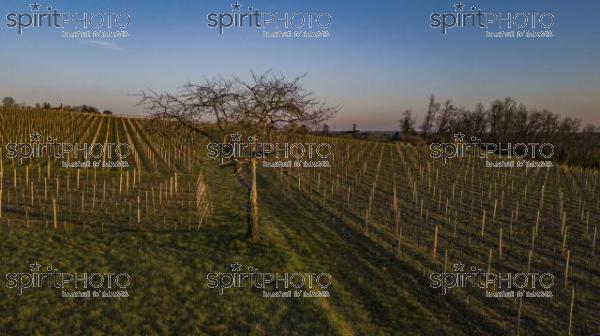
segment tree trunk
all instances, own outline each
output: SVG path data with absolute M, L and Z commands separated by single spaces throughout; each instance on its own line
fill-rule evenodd
M 249 192 L 248 209 L 247 207 L 248 225 L 247 238 L 253 242 L 258 241 L 259 235 L 258 197 L 257 194 L 257 178 L 256 173 L 257 165 L 257 161 L 256 157 L 252 157 L 250 161 L 251 179 L 251 187 Z

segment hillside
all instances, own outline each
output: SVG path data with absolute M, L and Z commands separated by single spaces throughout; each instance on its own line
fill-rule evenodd
M 261 239 L 257 244 L 245 241 L 245 193 L 227 169 L 219 169 L 206 154 L 206 140 L 186 130 L 167 134 L 155 131 L 146 120 L 40 110 L 0 109 L 0 140 L 2 148 L 0 291 L 0 329 L 9 334 L 74 334 L 85 324 L 92 334 L 127 334 L 379 335 L 416 334 L 487 335 L 513 334 L 518 325 L 521 335 L 566 335 L 571 307 L 573 335 L 600 333 L 599 281 L 597 227 L 600 220 L 600 171 L 555 165 L 551 168 L 494 169 L 475 159 L 454 159 L 445 164 L 430 157 L 427 148 L 341 138 L 279 134 L 277 142 L 327 142 L 335 149 L 330 168 L 258 168 Z M 264 298 L 259 288 L 226 288 L 222 295 L 207 286 L 207 273 L 228 272 L 235 263 L 272 273 L 328 273 L 332 280 L 328 298 Z M 525 272 L 552 273 L 552 298 L 486 298 L 482 288 L 449 288 L 446 294 L 431 285 L 431 273 L 454 272 L 457 263 L 503 274 Z M 22 294 L 8 285 L 7 273 L 30 273 L 33 262 L 63 273 L 127 272 L 131 277 L 127 298 L 64 298 L 56 287 L 25 288 Z M 66 143 L 127 143 L 130 149 L 129 168 L 61 168 L 61 160 L 45 155 L 20 162 L 6 158 L 7 144 L 42 142 L 49 136 Z M 208 189 L 211 215 L 200 221 L 197 204 L 199 173 Z M 32 133 L 42 137 L 32 140 Z

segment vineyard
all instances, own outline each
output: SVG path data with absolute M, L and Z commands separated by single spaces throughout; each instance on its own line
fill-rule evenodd
M 206 140 L 192 131 L 160 132 L 146 119 L 32 109 L 1 109 L 0 114 L 0 231 L 3 237 L 0 273 L 23 268 L 34 258 L 55 262 L 63 268 L 75 270 L 92 264 L 103 269 L 118 266 L 133 274 L 132 298 L 75 308 L 75 302 L 59 298 L 49 289 L 20 297 L 4 288 L 0 295 L 0 310 L 10 313 L 0 318 L 0 329 L 27 333 L 75 330 L 88 313 L 97 332 L 116 333 L 140 329 L 150 333 L 265 334 L 458 334 L 587 335 L 600 333 L 598 225 L 600 221 L 600 171 L 554 164 L 551 168 L 486 168 L 483 160 L 474 158 L 452 159 L 446 163 L 430 158 L 428 148 L 336 137 L 276 134 L 276 142 L 327 142 L 334 148 L 329 168 L 259 168 L 258 187 L 262 229 L 266 234 L 258 244 L 244 241 L 244 194 L 228 172 L 206 156 Z M 206 290 L 203 282 L 205 273 L 237 261 L 267 268 L 317 270 L 333 274 L 332 298 L 297 302 L 263 301 L 242 290 L 221 296 Z M 552 273 L 551 298 L 488 298 L 480 287 L 450 288 L 445 294 L 430 285 L 430 273 L 455 273 L 457 264 L 489 273 Z M 83 160 L 75 150 L 62 158 L 38 155 L 22 159 L 7 157 L 7 145 L 45 142 L 48 136 L 58 143 L 97 144 L 128 144 L 128 167 L 63 168 L 64 164 Z M 34 329 L 22 319 L 45 315 L 44 309 L 54 311 L 40 321 L 45 329 Z M 65 326 L 55 321 L 62 313 L 74 316 Z M 114 161 L 105 150 L 98 156 L 105 161 Z M 43 297 L 46 306 L 32 303 Z M 269 322 L 253 322 L 270 317 Z

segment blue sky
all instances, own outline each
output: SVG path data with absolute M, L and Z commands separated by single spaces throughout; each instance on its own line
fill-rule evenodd
M 554 14 L 553 39 L 487 39 L 481 29 L 452 29 L 445 35 L 438 29 L 431 29 L 429 17 L 433 12 L 454 13 L 453 1 L 265 1 L 239 1 L 243 10 L 250 5 L 264 12 L 326 12 L 332 15 L 329 38 L 266 39 L 258 29 L 229 29 L 222 35 L 207 26 L 207 13 L 232 13 L 230 1 L 38 1 L 42 7 L 52 6 L 62 12 L 127 12 L 131 17 L 127 39 L 64 39 L 60 29 L 42 28 L 25 30 L 21 35 L 6 26 L 8 13 L 32 13 L 29 1 L 0 1 L 1 22 L 0 33 L 0 96 L 13 96 L 19 102 L 32 103 L 45 100 L 55 104 L 90 104 L 122 114 L 141 114 L 132 94 L 142 89 L 173 90 L 187 82 L 215 76 L 248 76 L 251 70 L 280 72 L 290 77 L 305 74 L 304 85 L 332 104 L 340 104 L 342 109 L 330 124 L 336 130 L 348 129 L 355 122 L 360 129 L 393 130 L 403 110 L 410 107 L 417 117 L 421 116 L 432 93 L 441 100 L 450 99 L 458 106 L 470 108 L 478 102 L 488 103 L 494 99 L 512 96 L 525 104 L 600 124 L 600 29 L 592 16 L 600 13 L 600 1 L 513 0 L 464 2 L 466 7 L 476 6 L 486 12 L 548 12 Z

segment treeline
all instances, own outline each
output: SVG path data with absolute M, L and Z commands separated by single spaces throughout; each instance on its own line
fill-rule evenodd
M 46 102 L 41 103 L 37 103 L 33 106 L 28 105 L 25 103 L 17 103 L 13 97 L 5 97 L 2 101 L 2 107 L 21 108 L 32 108 L 50 110 L 69 111 L 89 113 L 100 113 L 100 109 L 94 106 L 84 104 L 84 105 L 75 106 L 67 105 L 52 106 L 50 103 Z M 108 110 L 105 110 L 101 113 L 106 114 L 112 114 L 112 111 Z
M 399 122 L 401 135 L 408 137 L 417 135 L 429 142 L 438 142 L 451 140 L 454 134 L 463 133 L 467 139 L 474 136 L 485 142 L 500 143 L 553 143 L 555 150 L 555 157 L 557 161 L 563 162 L 574 165 L 600 167 L 600 127 L 590 124 L 582 127 L 581 120 L 568 117 L 562 117 L 545 109 L 536 109 L 517 103 L 515 99 L 508 97 L 502 100 L 495 100 L 487 108 L 482 104 L 477 104 L 474 110 L 468 110 L 454 106 L 450 100 L 440 103 L 432 95 L 429 100 L 427 110 L 419 130 L 415 129 L 415 120 L 411 117 L 411 110 L 406 110 Z

